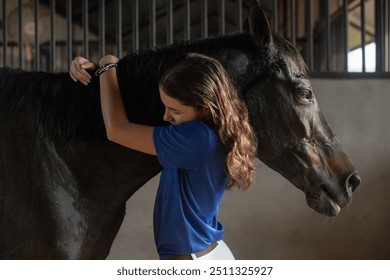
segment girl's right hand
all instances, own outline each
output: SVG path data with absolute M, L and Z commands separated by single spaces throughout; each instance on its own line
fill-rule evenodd
M 72 61 L 70 69 L 69 74 L 72 80 L 76 82 L 79 81 L 84 85 L 88 85 L 90 82 L 92 78 L 89 72 L 92 71 L 96 70 L 99 66 L 97 64 L 83 57 L 77 57 Z

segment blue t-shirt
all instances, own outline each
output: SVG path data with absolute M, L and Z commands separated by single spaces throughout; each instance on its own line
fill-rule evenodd
M 226 161 L 225 151 L 216 131 L 205 123 L 200 121 L 192 121 L 178 125 L 171 125 L 164 127 L 156 127 L 153 134 L 156 151 L 158 159 L 163 168 L 156 197 L 154 212 L 154 232 L 157 249 L 161 259 L 166 259 L 173 255 L 180 255 L 194 253 L 202 251 L 209 247 L 212 243 L 222 239 L 224 230 L 222 225 L 217 221 L 218 208 L 227 186 Z

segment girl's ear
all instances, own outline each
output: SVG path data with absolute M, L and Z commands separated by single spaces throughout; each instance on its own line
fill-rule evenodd
M 203 108 L 199 110 L 199 115 L 201 119 L 206 120 L 210 119 L 211 115 L 211 109 L 210 111 L 209 107 L 203 107 Z

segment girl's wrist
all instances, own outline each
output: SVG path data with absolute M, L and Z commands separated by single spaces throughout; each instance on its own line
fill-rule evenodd
M 104 73 L 108 71 L 113 68 L 117 68 L 118 67 L 117 63 L 119 60 L 116 56 L 112 55 L 105 55 L 107 56 L 103 56 L 99 61 L 99 67 L 95 72 L 95 76 L 99 76 Z
M 105 55 L 107 56 L 103 56 L 99 61 L 99 67 L 101 67 L 105 65 L 113 63 L 117 63 L 119 60 L 116 56 L 112 55 Z
M 97 69 L 95 72 L 95 76 L 99 77 L 102 74 L 114 68 L 117 69 L 118 67 L 117 63 L 107 63 L 109 64 L 105 64 Z

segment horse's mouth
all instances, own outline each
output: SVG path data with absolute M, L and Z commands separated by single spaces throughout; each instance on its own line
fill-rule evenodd
M 341 209 L 342 208 L 346 206 L 345 203 L 341 203 L 337 201 L 339 199 L 337 199 L 324 187 L 320 187 L 316 193 L 315 194 L 311 193 L 307 193 L 306 196 L 306 200 L 308 205 L 316 211 L 320 213 L 331 217 L 336 216 L 340 213 Z
M 341 209 L 340 205 L 337 203 L 327 191 L 323 190 L 321 196 L 323 196 L 325 201 L 330 205 L 326 206 L 327 210 L 331 215 L 329 216 L 336 216 L 340 213 Z M 325 214 L 327 214 L 326 212 Z

